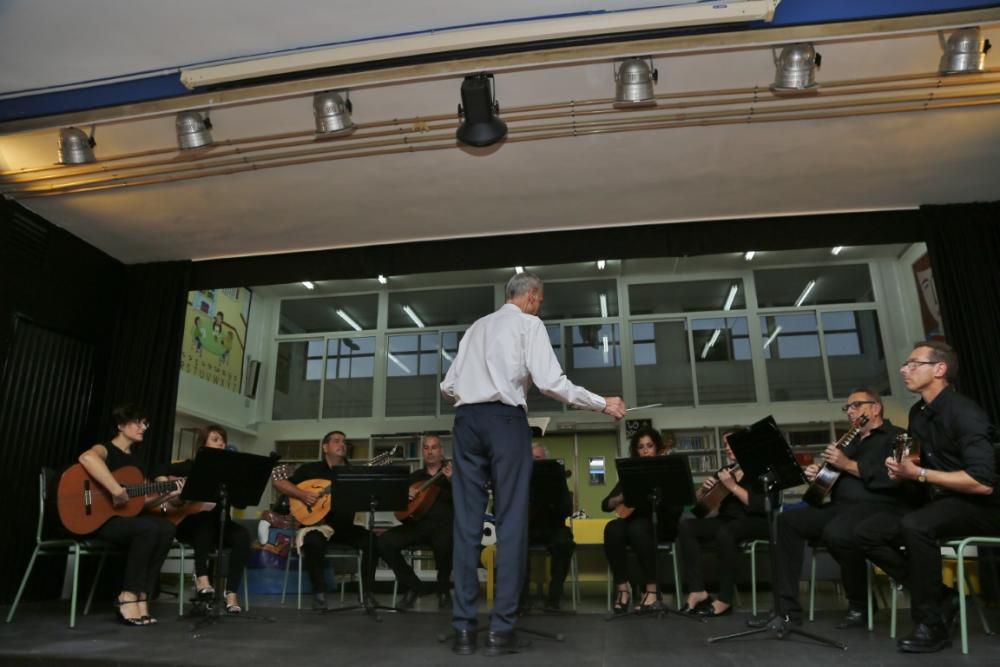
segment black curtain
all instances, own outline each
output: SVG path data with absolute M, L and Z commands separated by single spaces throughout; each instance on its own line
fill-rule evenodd
M 994 426 L 1000 425 L 1000 276 L 1000 213 L 996 204 L 927 207 L 922 210 L 924 230 L 947 340 L 958 352 L 960 370 L 956 386 L 960 391 L 976 401 L 989 415 Z

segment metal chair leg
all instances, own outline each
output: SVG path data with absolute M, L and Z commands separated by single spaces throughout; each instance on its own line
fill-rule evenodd
M 11 622 L 13 618 L 20 600 L 24 591 L 37 557 L 39 555 L 40 547 L 36 546 L 34 550 L 24 575 L 6 619 L 7 624 Z
M 90 610 L 95 592 L 108 555 L 106 552 L 101 555 L 87 599 L 83 614 L 88 615 Z
M 816 577 L 816 557 L 815 550 L 813 550 L 811 556 L 811 567 L 810 586 L 809 619 L 810 622 L 814 621 L 815 599 Z
M 74 628 L 76 615 L 77 596 L 79 576 L 80 556 L 80 546 L 77 542 L 73 547 L 74 560 L 70 616 L 70 628 Z

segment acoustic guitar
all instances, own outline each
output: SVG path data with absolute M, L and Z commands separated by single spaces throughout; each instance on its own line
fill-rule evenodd
M 395 518 L 401 522 L 411 518 L 419 520 L 432 508 L 440 493 L 441 487 L 435 483 L 442 476 L 449 462 L 444 460 L 439 471 L 427 480 L 413 483 L 409 489 L 410 498 L 406 509 L 394 512 Z
M 301 491 L 317 493 L 319 497 L 314 504 L 310 505 L 296 498 L 289 496 L 289 508 L 291 513 L 302 525 L 307 526 L 315 525 L 327 516 L 332 506 L 332 481 L 327 479 L 311 479 L 300 482 L 296 485 Z M 377 455 L 367 462 L 367 466 L 385 465 L 391 463 L 398 449 L 398 445 L 390 451 Z M 287 479 L 290 475 L 288 467 L 283 465 L 275 468 L 272 472 L 272 479 L 278 480 Z
M 692 509 L 692 513 L 699 518 L 707 518 L 717 515 L 723 500 L 732 493 L 723 483 L 717 483 L 706 491 L 703 487 L 698 489 L 696 503 Z M 735 477 L 740 468 L 739 464 L 734 464 L 723 467 L 731 472 L 731 474 Z M 721 469 L 713 475 L 717 481 L 719 478 L 718 473 Z
M 839 479 L 842 471 L 824 462 L 803 496 L 803 500 L 810 505 L 817 507 L 822 505 L 831 492 L 834 485 Z M 866 415 L 861 415 L 852 428 L 835 443 L 836 448 L 843 449 L 859 435 L 863 427 L 868 423 L 869 419 Z
M 893 453 L 893 457 L 896 462 L 901 463 L 906 458 L 918 463 L 920 456 L 920 443 L 907 433 L 896 436 Z
M 135 466 L 126 466 L 110 472 L 116 481 L 123 487 L 130 498 L 126 504 L 116 507 L 110 493 L 88 473 L 82 465 L 77 462 L 62 474 L 57 489 L 57 508 L 60 519 L 66 529 L 74 534 L 85 535 L 94 532 L 114 516 L 133 517 L 143 511 L 147 496 L 167 494 L 177 488 L 177 481 L 152 482 L 146 481 L 141 471 Z

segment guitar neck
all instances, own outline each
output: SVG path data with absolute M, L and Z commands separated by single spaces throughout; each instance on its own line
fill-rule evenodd
M 141 484 L 128 486 L 123 487 L 130 498 L 142 497 L 152 495 L 160 495 L 169 493 L 173 491 L 177 488 L 176 482 L 172 481 L 165 481 L 161 482 L 145 482 Z

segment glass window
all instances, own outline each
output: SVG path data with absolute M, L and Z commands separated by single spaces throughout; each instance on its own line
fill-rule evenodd
M 448 371 L 458 352 L 459 345 L 464 335 L 464 331 L 441 332 L 441 377 L 443 378 Z M 454 414 L 455 410 L 454 404 L 449 400 L 439 396 L 441 414 Z
M 759 270 L 754 272 L 758 304 L 760 308 L 874 302 L 874 294 L 867 264 L 839 266 L 823 266 Z
M 386 399 L 386 416 L 421 415 L 432 416 L 436 414 L 440 364 L 441 356 L 439 346 L 440 335 L 436 332 L 393 335 L 388 337 L 388 353 Z
M 745 290 L 740 279 L 724 279 L 718 280 L 641 284 L 629 285 L 629 307 L 631 315 L 636 315 L 741 309 L 745 308 Z
M 564 369 L 569 378 L 575 383 L 603 396 L 621 396 L 622 389 L 621 361 L 618 328 L 617 324 L 570 325 L 564 328 L 564 333 L 566 348 L 566 364 Z
M 761 317 L 762 342 L 771 401 L 789 401 L 827 398 L 827 394 L 815 311 L 776 314 Z
M 659 322 L 639 322 L 631 324 L 634 349 L 637 405 L 660 403 L 667 406 L 689 406 L 694 404 L 693 387 L 686 325 L 686 321 L 663 321 Z
M 323 418 L 352 417 L 368 417 L 372 416 L 375 337 L 354 337 L 350 338 L 331 339 L 327 341 L 326 368 L 323 403 Z
M 528 413 L 547 412 L 559 412 L 564 410 L 563 403 L 542 394 L 534 385 L 528 390 L 527 401 Z M 562 351 L 561 333 L 561 329 L 559 325 L 547 325 L 546 329 L 555 354 L 561 365 L 564 363 Z
M 389 293 L 388 324 L 389 328 L 444 327 L 471 323 L 494 310 L 494 288 L 489 286 L 443 289 Z
M 615 280 L 586 280 L 567 282 L 553 282 L 544 284 L 544 298 L 539 315 L 543 319 L 605 318 L 618 316 L 617 284 Z
M 845 397 L 855 388 L 865 386 L 885 395 L 890 392 L 889 378 L 877 314 L 874 310 L 859 311 L 822 312 L 821 319 L 833 393 L 834 397 Z
M 314 419 L 318 417 L 320 388 L 323 360 L 323 339 L 305 341 L 279 342 L 276 360 L 275 388 L 272 409 L 272 419 L 277 420 L 302 419 Z
M 750 353 L 747 317 L 729 318 L 695 319 L 691 323 L 695 357 L 695 366 L 700 404 L 752 402 L 756 400 L 752 364 Z
M 321 332 L 354 331 L 359 327 L 364 330 L 376 329 L 378 297 L 377 293 L 359 295 L 298 299 L 286 299 L 281 301 L 279 319 L 279 334 L 292 334 Z

